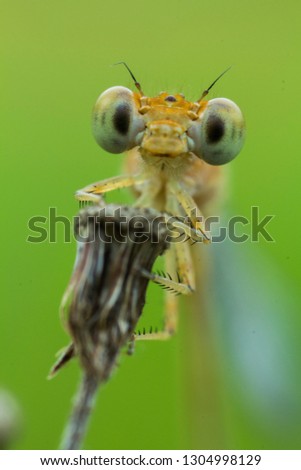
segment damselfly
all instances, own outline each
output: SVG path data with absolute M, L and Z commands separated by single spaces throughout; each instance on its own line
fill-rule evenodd
M 175 294 L 190 294 L 198 290 L 189 243 L 184 241 L 168 243 L 163 235 L 169 226 L 168 216 L 172 218 L 172 227 L 178 226 L 184 234 L 194 241 L 209 241 L 209 237 L 204 229 L 202 214 L 209 202 L 215 198 L 220 184 L 220 166 L 232 160 L 239 152 L 243 144 L 245 131 L 243 115 L 237 105 L 227 99 L 221 98 L 208 101 L 204 99 L 214 84 L 223 74 L 214 81 L 196 102 L 187 101 L 181 93 L 173 95 L 163 92 L 152 98 L 146 97 L 129 68 L 138 92 L 119 86 L 109 88 L 99 96 L 93 111 L 93 132 L 96 140 L 101 147 L 111 153 L 129 151 L 127 162 L 128 174 L 107 179 L 88 186 L 76 193 L 77 200 L 95 202 L 100 207 L 86 208 L 79 215 L 89 243 L 83 243 L 79 239 L 76 262 L 71 279 L 62 301 L 61 312 L 67 311 L 67 326 L 73 342 L 65 349 L 52 369 L 50 375 L 54 375 L 73 355 L 78 355 L 84 372 L 82 382 L 71 417 L 65 431 L 62 445 L 63 449 L 78 449 L 81 445 L 94 397 L 99 385 L 108 379 L 121 347 L 129 341 L 131 346 L 137 337 L 134 331 L 143 308 L 147 283 L 150 279 L 167 290 L 164 330 L 141 335 L 145 339 L 166 339 L 176 330 L 178 303 Z M 130 215 L 137 212 L 144 220 L 163 219 L 163 232 L 154 227 L 150 230 L 161 244 L 157 246 L 149 242 L 141 247 L 139 236 L 133 229 L 132 218 L 126 221 L 126 244 L 114 238 L 108 247 L 101 239 L 106 231 L 106 216 L 101 209 L 113 210 L 112 217 L 114 227 L 121 226 L 122 221 L 112 205 L 105 205 L 102 196 L 105 192 L 132 186 L 137 197 L 134 208 L 120 207 L 121 212 Z M 166 275 L 150 272 L 156 257 L 166 249 Z M 80 224 L 75 227 L 75 234 L 79 234 Z M 100 239 L 94 236 L 94 231 L 101 235 Z M 175 279 L 169 273 L 176 273 Z
M 122 86 L 115 86 L 103 92 L 97 100 L 93 112 L 93 134 L 98 144 L 108 152 L 116 154 L 128 151 L 127 164 L 128 174 L 115 177 L 89 185 L 76 193 L 77 200 L 100 202 L 103 193 L 119 188 L 132 187 L 137 197 L 135 207 L 150 207 L 173 216 L 186 216 L 188 220 L 187 224 L 183 224 L 184 231 L 193 228 L 201 241 L 209 241 L 209 237 L 205 231 L 201 222 L 207 206 L 216 196 L 220 187 L 221 166 L 229 162 L 237 156 L 243 145 L 245 133 L 244 118 L 238 106 L 227 98 L 204 99 L 209 91 L 224 72 L 205 90 L 197 101 L 187 101 L 182 94 L 170 94 L 165 91 L 154 97 L 146 96 L 128 66 L 124 64 L 130 72 L 138 91 L 134 92 Z M 189 243 L 172 243 L 166 254 L 166 273 L 177 273 L 175 280 L 170 276 L 144 272 L 142 274 L 164 287 L 180 294 L 190 294 L 197 289 Z M 146 339 L 166 338 L 175 332 L 177 321 L 177 297 L 167 291 L 164 331 L 143 336 Z

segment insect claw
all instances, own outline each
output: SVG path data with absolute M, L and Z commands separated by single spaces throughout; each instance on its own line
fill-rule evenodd
M 146 333 L 146 331 L 144 327 L 143 329 L 143 335 L 147 334 Z
M 149 330 L 149 333 L 152 334 L 152 325 Z

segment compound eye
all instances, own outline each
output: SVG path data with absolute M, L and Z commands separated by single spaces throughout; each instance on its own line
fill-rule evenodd
M 97 100 L 93 110 L 93 114 L 92 129 L 94 137 L 99 145 L 104 149 L 111 153 L 121 153 L 139 144 L 136 141 L 137 134 L 145 128 L 145 124 L 143 119 L 138 110 L 139 104 L 138 100 L 136 101 L 134 93 L 125 87 L 117 86 L 109 89 L 102 93 Z
M 209 101 L 204 113 L 200 117 L 188 130 L 188 136 L 192 138 L 193 143 L 191 149 L 193 153 L 211 165 L 222 165 L 227 163 L 234 159 L 238 154 L 243 146 L 245 134 L 245 124 L 243 116 L 240 110 L 236 104 L 230 100 L 223 98 L 218 98 Z

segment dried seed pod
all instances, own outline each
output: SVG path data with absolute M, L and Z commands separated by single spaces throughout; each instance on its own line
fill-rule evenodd
M 89 206 L 81 210 L 75 224 L 75 233 L 78 243 L 76 264 L 63 302 L 67 315 L 67 327 L 73 342 L 67 349 L 54 367 L 53 372 L 55 372 L 74 355 L 78 355 L 86 375 L 91 376 L 102 382 L 108 378 L 113 367 L 120 349 L 131 337 L 143 309 L 148 279 L 140 274 L 142 270 L 151 271 L 155 259 L 168 247 L 166 222 L 163 215 L 152 209 L 141 209 L 125 206 L 108 205 L 103 207 L 97 206 Z

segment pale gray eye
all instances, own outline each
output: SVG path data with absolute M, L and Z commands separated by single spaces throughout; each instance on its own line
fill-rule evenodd
M 229 162 L 237 156 L 243 146 L 245 134 L 245 124 L 243 116 L 240 110 L 236 104 L 230 100 L 223 98 L 218 98 L 209 101 L 205 110 L 198 120 L 194 122 L 188 130 L 188 135 L 192 141 L 191 150 L 199 157 L 211 165 L 222 165 Z
M 118 86 L 108 89 L 100 95 L 93 110 L 93 117 L 92 126 L 93 134 L 98 144 L 104 149 L 111 153 L 120 153 L 137 145 L 136 138 L 138 133 L 142 131 L 145 127 L 144 121 L 138 110 L 139 104 L 132 91 L 124 87 Z

